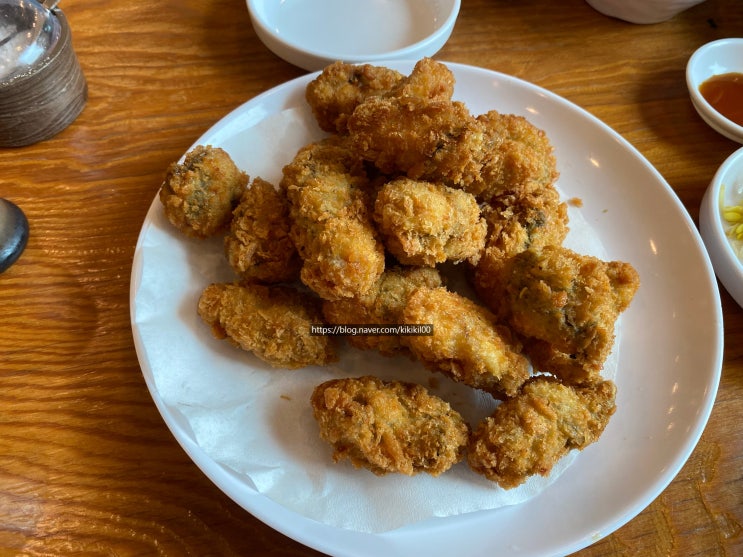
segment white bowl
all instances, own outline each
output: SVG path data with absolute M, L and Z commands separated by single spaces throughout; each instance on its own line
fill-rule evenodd
M 718 132 L 728 138 L 743 144 L 743 126 L 739 125 L 725 117 L 712 107 L 700 92 L 699 87 L 707 79 L 715 75 L 737 72 L 743 74 L 743 38 L 729 38 L 718 40 L 705 44 L 695 51 L 689 59 L 686 69 L 686 78 L 688 90 L 694 107 L 705 122 Z
M 416 59 L 433 56 L 448 40 L 459 12 L 461 0 L 247 0 L 248 9 L 255 32 L 264 44 L 282 59 L 309 71 L 316 71 L 337 60 L 353 63 L 393 60 Z
M 642 24 L 658 23 L 670 19 L 679 13 L 695 5 L 703 2 L 705 0 L 586 0 L 588 4 L 601 13 L 633 23 Z
M 735 187 L 743 188 L 743 148 L 740 148 L 725 160 L 716 173 L 706 191 L 701 204 L 699 220 L 701 234 L 718 278 L 738 304 L 743 308 L 743 262 L 736 254 L 725 232 L 726 224 L 722 216 L 722 206 L 743 203 L 743 195 L 735 194 Z

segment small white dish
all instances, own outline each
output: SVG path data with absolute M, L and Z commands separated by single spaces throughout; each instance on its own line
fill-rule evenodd
M 719 133 L 732 140 L 743 144 L 743 126 L 735 123 L 718 112 L 703 96 L 700 91 L 700 87 L 704 81 L 715 75 L 730 73 L 743 73 L 743 38 L 728 38 L 714 41 L 705 44 L 696 50 L 689 59 L 686 69 L 686 77 L 687 85 L 693 106 L 704 121 Z
M 652 24 L 668 20 L 685 10 L 703 2 L 705 0 L 586 0 L 588 4 L 601 13 L 636 24 Z
M 743 204 L 743 195 L 738 192 L 743 191 L 743 148 L 739 148 L 724 161 L 714 176 L 704 195 L 700 210 L 700 231 L 706 246 L 716 274 L 720 281 L 739 305 L 743 308 L 743 263 L 736 253 L 726 233 L 730 225 L 723 219 L 722 207 Z M 743 255 L 743 241 L 739 252 Z
M 461 0 L 285 0 L 281 1 L 259 0 L 247 0 L 248 9 L 255 32 L 264 44 L 274 53 L 285 60 L 308 71 L 316 71 L 337 60 L 352 63 L 413 59 L 433 56 L 445 43 L 451 34 L 460 9 Z

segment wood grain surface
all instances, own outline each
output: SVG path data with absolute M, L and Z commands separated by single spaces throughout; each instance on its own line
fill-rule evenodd
M 18 203 L 30 220 L 31 236 L 24 255 L 0 277 L 0 555 L 55 556 L 101 555 L 228 556 L 307 556 L 320 554 L 269 528 L 229 499 L 194 465 L 169 432 L 148 393 L 134 349 L 130 323 L 129 293 L 132 258 L 140 228 L 169 163 L 177 159 L 206 129 L 245 101 L 304 72 L 274 56 L 255 36 L 243 0 L 162 0 L 158 2 L 71 1 L 62 3 L 90 92 L 86 107 L 74 123 L 52 139 L 23 148 L 0 150 L 0 196 Z M 738 0 L 709 0 L 663 23 L 647 26 L 630 24 L 598 14 L 582 0 L 465 0 L 452 37 L 435 58 L 498 70 L 549 89 L 588 110 L 626 138 L 663 174 L 696 222 L 703 191 L 720 163 L 739 146 L 714 132 L 697 116 L 688 98 L 684 76 L 685 62 L 697 47 L 712 40 L 743 35 L 743 4 Z M 743 311 L 722 288 L 726 349 L 718 397 L 707 427 L 691 457 L 668 488 L 630 522 L 579 553 L 582 557 L 617 556 L 743 556 Z

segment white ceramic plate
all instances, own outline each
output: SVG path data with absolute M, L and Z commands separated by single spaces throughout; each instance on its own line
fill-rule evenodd
M 427 521 L 377 535 L 331 527 L 292 512 L 257 492 L 246 479 L 214 461 L 198 444 L 184 417 L 161 399 L 155 383 L 165 371 L 138 323 L 138 286 L 148 265 L 164 265 L 147 257 L 148 239 L 161 209 L 155 199 L 143 226 L 134 259 L 131 288 L 132 325 L 138 355 L 149 390 L 167 425 L 195 463 L 223 491 L 252 514 L 284 534 L 318 550 L 334 556 L 406 556 L 410 554 L 488 556 L 496 549 L 500 556 L 566 555 L 596 542 L 636 516 L 669 484 L 694 449 L 711 412 L 719 381 L 723 349 L 722 315 L 717 283 L 702 241 L 682 204 L 658 172 L 618 134 L 579 107 L 541 88 L 508 76 L 468 66 L 449 64 L 457 79 L 455 97 L 466 102 L 473 114 L 493 109 L 523 115 L 548 134 L 556 148 L 561 188 L 568 198 L 577 197 L 584 203 L 581 211 L 598 236 L 610 258 L 632 262 L 643 282 L 629 310 L 623 315 L 619 346 L 617 411 L 600 441 L 583 452 L 555 483 L 534 498 L 518 505 Z M 287 108 L 304 109 L 304 88 L 314 75 L 304 76 L 260 95 L 234 110 L 193 144 L 240 146 L 235 140 L 240 132 Z M 172 323 L 198 319 L 187 302 L 172 312 Z M 162 284 L 163 291 L 186 291 L 187 275 L 181 283 Z M 413 63 L 391 62 L 386 65 L 408 73 Z M 173 235 L 174 246 L 181 240 Z

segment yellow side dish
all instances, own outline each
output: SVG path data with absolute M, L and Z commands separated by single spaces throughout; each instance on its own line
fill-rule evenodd
M 739 240 L 743 240 L 743 206 L 739 205 L 734 206 L 729 206 L 723 207 L 723 212 L 722 210 L 723 217 L 731 227 L 728 231 L 729 235 Z
M 731 246 L 739 258 L 743 261 L 743 206 L 740 199 L 735 199 L 740 203 L 736 205 L 724 205 L 723 201 L 725 188 L 723 187 L 720 192 L 720 200 L 721 212 L 725 226 L 726 235 L 729 237 Z M 741 186 L 738 186 L 737 190 L 741 191 Z

